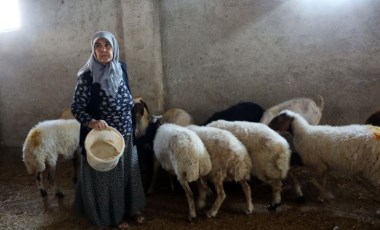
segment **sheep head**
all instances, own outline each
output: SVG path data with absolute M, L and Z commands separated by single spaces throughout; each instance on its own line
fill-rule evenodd
M 136 121 L 135 137 L 138 138 L 144 135 L 145 135 L 146 128 L 148 127 L 150 116 L 151 116 L 147 105 L 142 99 L 141 97 L 138 97 L 134 99 L 135 104 L 134 105 L 133 111 Z
M 270 128 L 280 133 L 283 132 L 288 132 L 291 134 L 293 134 L 292 127 L 291 125 L 294 119 L 294 117 L 291 111 L 286 110 L 284 111 L 283 111 L 278 115 L 272 119 L 268 125 Z
M 376 126 L 380 126 L 380 110 L 376 112 L 369 117 L 367 119 L 365 123 L 368 124 L 370 124 Z

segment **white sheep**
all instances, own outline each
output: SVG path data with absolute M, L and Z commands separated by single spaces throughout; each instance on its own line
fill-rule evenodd
M 176 176 L 179 182 L 182 186 L 186 194 L 189 208 L 189 221 L 196 217 L 195 207 L 193 193 L 189 186 L 189 183 L 194 181 L 201 180 L 204 187 L 205 186 L 204 177 L 209 173 L 212 167 L 209 154 L 200 138 L 192 131 L 178 125 L 168 123 L 160 125 L 159 121 L 153 123 L 157 126 L 159 126 L 155 134 L 153 145 L 154 153 L 156 158 L 162 167 L 163 169 Z
M 233 181 L 237 182 L 241 185 L 245 195 L 247 204 L 246 214 L 252 213 L 253 209 L 250 186 L 246 181 L 250 179 L 250 175 L 252 164 L 246 148 L 231 132 L 213 127 L 208 127 L 191 125 L 186 127 L 188 128 L 196 133 L 201 139 L 210 155 L 212 166 L 211 172 L 206 177 L 213 183 L 217 193 L 217 197 L 213 205 L 206 215 L 210 218 L 216 216 L 226 196 L 223 186 L 223 181 Z M 201 208 L 204 205 L 207 191 L 203 189 L 200 193 L 200 204 Z
M 145 135 L 145 131 L 149 123 L 149 121 L 153 116 L 149 111 L 147 104 L 143 101 L 142 97 L 135 97 L 134 100 L 135 105 L 134 106 L 134 115 L 136 119 L 136 125 L 135 136 L 138 138 Z M 193 124 L 193 119 L 191 115 L 184 110 L 179 108 L 174 108 L 167 110 L 163 115 L 162 113 L 162 118 L 165 123 L 171 123 L 176 124 L 181 126 L 185 126 Z
M 146 130 L 149 124 L 151 119 L 155 119 L 160 118 L 163 122 L 176 124 L 182 126 L 186 126 L 192 124 L 193 120 L 192 116 L 182 109 L 176 108 L 170 109 L 165 112 L 162 116 L 158 116 L 150 114 L 149 109 L 147 105 L 140 96 L 133 99 L 135 103 L 134 108 L 134 115 L 136 119 L 136 126 L 135 131 L 136 143 L 138 150 L 140 159 L 140 163 L 142 170 L 143 177 L 151 178 L 149 185 L 147 189 L 147 194 L 151 194 L 153 193 L 159 170 L 159 165 L 155 161 L 152 147 L 147 143 L 152 141 L 151 138 L 146 138 Z M 174 182 L 172 178 L 171 179 L 170 186 L 172 191 L 174 191 Z M 144 181 L 148 181 L 147 179 Z
M 281 103 L 274 106 L 266 110 L 261 118 L 260 122 L 268 125 L 270 121 L 282 111 L 287 109 L 300 114 L 307 120 L 310 124 L 315 125 L 319 124 L 324 106 L 324 100 L 322 96 L 318 95 L 315 100 L 308 98 L 294 98 Z
M 182 109 L 177 108 L 173 108 L 166 111 L 165 112 L 162 116 L 151 115 L 151 117 L 160 118 L 165 123 L 170 123 L 185 127 L 186 126 L 193 124 L 193 119 L 191 115 L 184 110 Z M 152 180 L 147 193 L 151 195 L 154 191 L 154 188 L 157 178 L 159 170 L 159 167 L 155 167 L 153 170 Z M 173 178 L 170 178 L 170 187 L 173 192 L 174 190 L 174 182 Z
M 269 125 L 274 130 L 290 132 L 293 137 L 294 144 L 296 149 L 300 155 L 305 166 L 312 170 L 314 175 L 311 181 L 317 187 L 320 192 L 320 200 L 332 199 L 335 197 L 326 189 L 327 177 L 330 171 L 337 171 L 347 176 L 358 175 L 362 177 L 379 188 L 380 184 L 380 128 L 375 126 L 365 125 L 332 126 L 324 125 L 311 125 L 300 115 L 289 110 L 285 110 L 272 120 Z M 322 185 L 317 179 L 321 177 Z
M 59 118 L 60 119 L 75 119 L 75 118 L 72 113 L 71 110 L 71 108 L 65 108 L 61 114 Z
M 182 126 L 186 126 L 192 124 L 193 124 L 193 119 L 191 115 L 184 110 L 182 109 L 177 108 L 173 108 L 166 111 L 165 112 L 162 116 L 163 121 L 166 123 L 171 123 L 176 124 Z
M 219 128 L 227 130 L 234 134 L 246 147 L 249 153 L 252 163 L 252 167 L 251 174 L 264 182 L 265 182 L 272 186 L 273 200 L 268 209 L 271 210 L 275 210 L 281 203 L 281 198 L 282 182 L 287 176 L 289 168 L 290 154 L 289 144 L 284 138 L 264 124 L 244 121 L 233 121 L 217 120 L 206 126 Z
M 46 197 L 47 193 L 43 184 L 43 173 L 47 167 L 48 171 L 48 179 L 55 191 L 55 195 L 61 198 L 64 196 L 57 186 L 55 178 L 55 171 L 58 158 L 61 157 L 66 160 L 70 159 L 74 159 L 74 166 L 75 172 L 74 181 L 76 177 L 76 158 L 75 154 L 79 149 L 79 138 L 80 126 L 79 122 L 74 119 L 66 120 L 62 119 L 50 120 L 40 122 L 30 130 L 23 145 L 23 161 L 29 174 L 34 174 L 36 177 L 37 185 L 40 191 L 41 197 Z
M 320 121 L 322 116 L 322 112 L 324 108 L 324 100 L 321 95 L 317 95 L 314 100 L 310 98 L 302 97 L 295 98 L 288 100 L 276 105 L 271 107 L 265 111 L 260 121 L 261 123 L 268 124 L 276 116 L 282 111 L 286 109 L 299 113 L 302 116 L 312 125 L 318 125 Z M 289 174 L 291 180 L 292 178 L 297 195 L 297 199 L 300 203 L 304 202 L 300 184 L 297 178 L 294 173 L 293 169 L 297 166 L 303 165 L 301 159 L 299 155 L 295 150 L 292 140 L 291 136 L 287 134 L 282 134 L 282 136 L 289 142 L 292 153 L 291 158 L 291 168 Z

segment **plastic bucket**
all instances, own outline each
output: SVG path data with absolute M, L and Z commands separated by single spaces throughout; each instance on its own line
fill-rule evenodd
M 108 171 L 114 168 L 117 164 L 120 158 L 124 151 L 125 145 L 124 139 L 119 131 L 112 127 L 107 127 L 106 129 L 100 130 L 91 130 L 86 137 L 85 142 L 85 148 L 86 152 L 87 160 L 90 166 L 94 169 L 98 171 Z

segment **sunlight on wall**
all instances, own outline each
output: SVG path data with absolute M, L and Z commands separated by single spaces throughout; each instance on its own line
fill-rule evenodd
M 0 14 L 0 32 L 6 32 L 16 30 L 20 28 L 21 24 L 19 8 L 19 4 L 18 0 L 0 0 L 1 7 L 2 11 Z
M 313 9 L 338 9 L 342 7 L 348 7 L 359 3 L 362 1 L 343 0 L 300 0 L 302 1 L 297 1 L 306 7 L 312 10 Z

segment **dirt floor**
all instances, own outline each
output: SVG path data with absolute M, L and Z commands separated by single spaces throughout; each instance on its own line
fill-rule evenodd
M 243 213 L 245 205 L 243 193 L 239 187 L 228 183 L 226 189 L 227 197 L 217 217 L 208 220 L 200 211 L 198 219 L 190 224 L 187 220 L 187 204 L 185 195 L 179 188 L 173 193 L 163 181 L 156 189 L 156 192 L 147 198 L 147 204 L 145 212 L 147 219 L 146 225 L 140 226 L 135 225 L 131 222 L 131 229 L 216 229 L 220 230 L 227 229 L 306 229 L 310 230 L 315 229 L 337 230 L 350 229 L 380 229 L 380 218 L 374 214 L 380 205 L 375 196 L 373 190 L 366 186 L 364 182 L 352 178 L 350 179 L 332 176 L 329 185 L 336 198 L 328 203 L 320 203 L 317 199 L 316 189 L 306 180 L 309 174 L 306 170 L 299 170 L 306 200 L 305 204 L 296 204 L 294 192 L 287 186 L 284 187 L 283 198 L 283 205 L 275 212 L 267 211 L 266 206 L 271 199 L 271 190 L 267 185 L 260 183 L 252 183 L 252 195 L 255 208 L 254 213 L 248 216 Z M 72 180 L 73 172 L 71 162 L 63 162 L 58 165 L 57 174 L 58 182 L 66 197 L 60 200 L 54 197 L 50 189 L 49 196 L 45 201 L 41 198 L 33 176 L 27 173 L 22 161 L 20 148 L 0 148 L 0 229 L 97 229 L 84 220 L 77 217 L 73 214 L 71 206 L 74 192 Z M 208 205 L 213 201 L 213 197 L 209 197 Z

